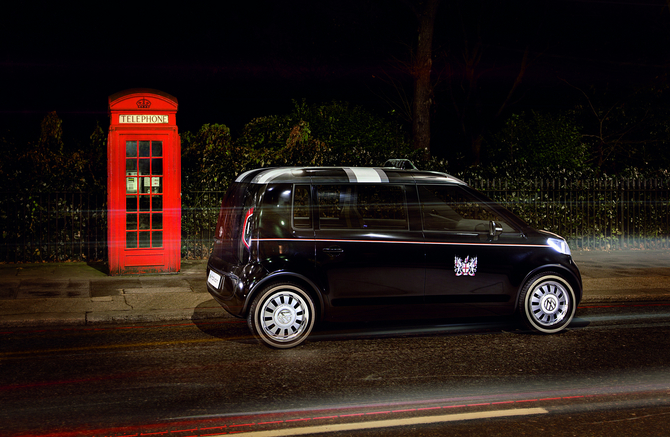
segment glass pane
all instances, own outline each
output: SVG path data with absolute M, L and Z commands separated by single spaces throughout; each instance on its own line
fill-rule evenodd
M 149 196 L 140 196 L 140 211 L 149 211 L 150 209 L 150 203 L 151 201 Z
M 424 230 L 430 230 L 468 232 L 488 232 L 490 220 L 496 221 L 502 226 L 504 232 L 514 232 L 513 228 L 500 218 L 495 211 L 468 192 L 459 187 L 449 186 L 420 186 L 419 191 L 421 207 L 424 223 Z
M 137 193 L 137 178 L 133 177 L 127 177 L 126 180 L 126 191 L 128 194 L 132 194 Z
M 127 159 L 126 162 L 126 175 L 130 176 L 134 176 L 137 175 L 137 160 L 135 159 Z
M 163 160 L 162 158 L 158 158 L 156 159 L 152 159 L 152 174 L 155 175 L 162 175 L 163 173 Z
M 159 247 L 157 248 L 163 247 L 163 243 L 162 239 L 163 233 L 161 232 L 153 232 L 153 238 L 152 247 Z
M 393 186 L 381 184 L 374 185 L 357 185 L 357 198 L 358 202 L 353 212 L 362 220 L 362 227 L 370 229 L 407 229 L 406 213 L 403 188 L 399 186 Z
M 126 157 L 136 157 L 137 155 L 137 142 L 135 141 L 126 141 Z
M 312 227 L 310 209 L 310 195 L 309 186 L 303 185 L 296 185 L 294 193 L 293 216 L 293 223 L 295 228 L 304 228 L 308 229 Z
M 153 141 L 152 144 L 152 156 L 155 157 L 161 157 L 162 155 L 162 141 Z
M 126 196 L 126 210 L 130 212 L 137 211 L 137 197 L 135 196 Z
M 150 232 L 139 232 L 139 247 L 142 248 L 146 248 L 150 247 Z
M 139 179 L 140 189 L 139 193 L 150 193 L 151 191 L 151 178 L 149 177 L 140 177 L 142 178 L 137 178 Z
M 162 193 L 162 177 L 151 177 L 151 192 L 154 193 Z
M 152 214 L 152 229 L 163 229 L 163 216 L 162 212 L 157 214 Z
M 129 248 L 137 248 L 137 233 L 135 232 L 127 232 L 126 237 L 126 247 Z
M 150 142 L 148 141 L 139 141 L 139 156 L 142 157 L 149 157 L 150 155 Z
M 142 175 L 150 175 L 150 161 L 147 159 L 140 159 L 139 162 L 139 174 Z
M 335 186 L 325 185 L 317 187 L 317 198 L 319 210 L 320 223 L 319 225 L 321 229 L 340 228 L 359 228 L 359 223 L 351 223 L 352 216 L 350 213 L 350 199 L 352 186 Z
M 137 214 L 127 214 L 126 217 L 126 229 L 129 230 L 136 230 L 137 228 Z
M 162 196 L 151 196 L 152 211 L 162 211 L 163 207 L 162 206 Z
M 139 217 L 139 229 L 146 230 L 150 229 L 150 215 L 148 214 L 140 214 Z

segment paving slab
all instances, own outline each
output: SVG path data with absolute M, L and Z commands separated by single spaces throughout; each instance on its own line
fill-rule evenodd
M 129 279 L 120 279 L 118 278 L 114 280 L 107 280 L 99 279 L 91 280 L 91 297 L 116 296 L 122 295 L 125 289 L 130 289 L 143 288 L 139 278 Z

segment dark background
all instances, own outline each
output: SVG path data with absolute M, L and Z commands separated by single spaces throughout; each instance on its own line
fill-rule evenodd
M 397 91 L 392 82 L 411 91 L 411 77 L 397 66 L 408 60 L 417 35 L 417 21 L 410 5 L 420 6 L 419 0 L 253 1 L 238 2 L 223 1 L 202 6 L 196 2 L 117 2 L 70 4 L 66 2 L 28 3 L 3 7 L 0 31 L 0 129 L 31 140 L 39 134 L 39 122 L 48 111 L 56 111 L 62 119 L 65 136 L 85 142 L 97 123 L 107 128 L 107 96 L 128 88 L 145 87 L 166 91 L 179 99 L 178 123 L 180 130 L 197 130 L 203 123 L 221 123 L 230 126 L 234 138 L 253 117 L 283 113 L 292 109 L 291 99 L 307 99 L 308 103 L 343 100 L 362 105 L 377 114 L 388 114 Z M 433 121 L 433 154 L 440 155 L 460 145 L 452 121 L 454 112 L 450 93 L 464 74 L 464 54 L 476 48 L 480 51 L 476 105 L 495 112 L 516 79 L 524 50 L 528 49 L 531 63 L 505 114 L 529 108 L 541 110 L 568 108 L 585 101 L 574 87 L 624 93 L 630 88 L 665 81 L 670 45 L 670 16 L 668 4 L 661 0 L 600 1 L 564 0 L 501 2 L 443 0 L 437 15 L 433 44 L 436 85 Z

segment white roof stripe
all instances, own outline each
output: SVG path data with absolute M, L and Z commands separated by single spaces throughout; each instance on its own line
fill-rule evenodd
M 256 170 L 250 170 L 241 174 L 236 178 L 235 182 L 241 182 L 247 174 L 251 173 L 252 172 Z
M 281 174 L 290 173 L 292 169 L 282 168 L 278 168 L 280 169 L 275 169 L 263 172 L 256 176 L 252 181 L 252 183 L 262 184 L 270 182 L 273 179 Z
M 383 181 L 380 175 L 379 171 L 373 168 L 357 168 L 349 167 L 347 172 L 350 178 L 350 182 L 366 182 L 379 183 Z M 351 180 L 351 173 L 354 173 L 355 180 Z M 388 178 L 385 179 L 388 180 Z

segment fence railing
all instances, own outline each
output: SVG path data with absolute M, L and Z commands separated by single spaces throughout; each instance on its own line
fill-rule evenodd
M 59 193 L 39 193 L 18 195 L 13 193 L 0 193 L 0 262 L 53 262 L 105 260 L 107 256 L 107 198 L 105 193 L 61 192 Z M 182 193 L 182 257 L 189 259 L 208 258 L 214 236 L 214 231 L 224 191 L 190 191 Z
M 472 187 L 481 191 L 502 204 L 537 229 L 545 229 L 565 237 L 573 248 L 596 249 L 635 249 L 670 248 L 670 180 L 658 179 L 617 179 L 583 180 L 540 179 L 515 181 L 505 180 L 478 180 L 468 181 Z
M 182 258 L 191 259 L 199 259 L 208 258 L 212 248 L 214 237 L 214 233 L 223 197 L 225 193 L 224 191 L 191 191 L 182 193 Z
M 58 193 L 0 193 L 0 262 L 33 262 L 54 261 L 59 262 L 71 260 L 85 261 L 103 259 L 106 255 L 107 232 L 106 211 L 106 195 L 102 193 L 62 192 Z
M 579 180 L 470 180 L 469 184 L 505 206 L 535 228 L 548 230 L 567 238 L 572 249 L 611 249 L 670 248 L 670 179 L 624 179 Z M 0 262 L 84 261 L 107 259 L 107 218 L 105 193 L 71 193 L 0 194 Z M 182 257 L 192 259 L 207 258 L 210 252 L 223 191 L 184 191 L 182 195 Z

